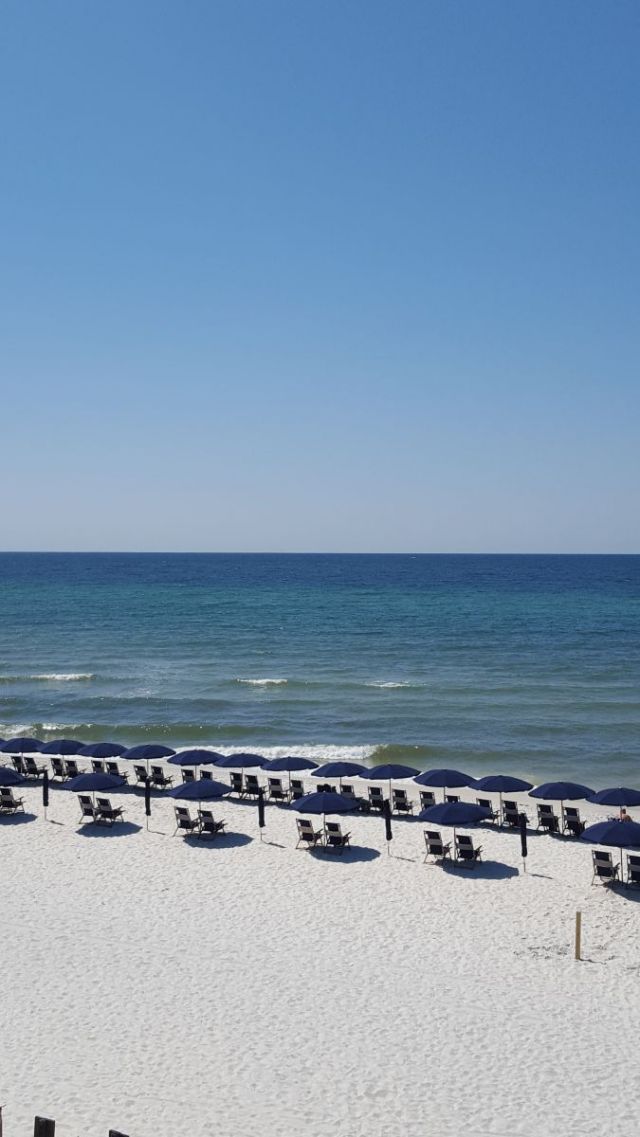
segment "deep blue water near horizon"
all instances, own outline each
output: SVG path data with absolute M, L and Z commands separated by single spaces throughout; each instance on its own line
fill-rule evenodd
M 467 768 L 471 773 L 509 771 L 540 779 L 558 775 L 593 783 L 640 782 L 637 753 L 640 724 L 640 556 L 240 554 L 50 554 L 0 553 L 0 735 L 30 732 L 48 739 L 73 735 L 89 740 L 107 737 L 127 743 L 155 739 L 172 744 L 210 744 L 222 749 L 247 749 L 349 756 Z

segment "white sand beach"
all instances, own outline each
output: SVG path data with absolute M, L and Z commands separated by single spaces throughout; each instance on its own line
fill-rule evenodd
M 541 835 L 530 836 L 527 872 L 523 874 L 518 834 L 476 830 L 485 860 L 474 872 L 423 864 L 422 823 L 395 820 L 392 856 L 387 856 L 380 817 L 343 817 L 355 848 L 343 856 L 296 850 L 296 813 L 270 806 L 261 843 L 255 805 L 224 801 L 213 812 L 226 821 L 229 835 L 214 843 L 172 838 L 174 801 L 155 799 L 148 833 L 141 796 L 123 795 L 129 827 L 79 829 L 76 795 L 54 789 L 45 823 L 39 787 L 18 789 L 37 821 L 0 820 L 2 870 L 0 1088 L 5 1137 L 30 1134 L 35 1113 L 56 1118 L 58 1137 L 104 1137 L 111 1126 L 134 1137 L 204 1137 L 209 1134 L 326 1137 L 392 1137 L 578 1134 L 582 1137 L 621 1137 L 634 1130 L 640 1102 L 637 1062 L 640 893 L 591 886 L 591 846 Z M 583 911 L 583 963 L 572 959 L 575 910 Z M 603 819 L 608 810 L 580 806 L 587 819 Z

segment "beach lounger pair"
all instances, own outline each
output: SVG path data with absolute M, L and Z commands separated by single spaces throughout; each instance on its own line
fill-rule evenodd
M 342 832 L 340 824 L 335 822 L 325 822 L 324 829 L 316 830 L 311 822 L 305 819 L 297 819 L 298 837 L 296 848 L 304 847 L 311 849 L 318 847 L 343 853 L 345 847 L 350 846 L 350 834 Z
M 114 825 L 116 821 L 123 820 L 125 810 L 121 807 L 113 807 L 109 799 L 97 797 L 95 805 L 89 795 L 78 795 L 78 799 L 81 809 L 81 815 L 80 822 L 84 824 L 90 823 Z
M 17 773 L 26 778 L 41 778 L 47 771 L 47 766 L 38 766 L 32 756 L 12 756 L 12 763 Z
M 194 834 L 198 837 L 214 837 L 225 832 L 225 821 L 215 821 L 212 812 L 208 810 L 198 810 L 197 817 L 193 819 L 187 807 L 175 807 L 176 828 L 173 835 L 181 831 L 184 837 Z
M 239 772 L 232 772 L 230 775 L 230 783 L 232 791 L 238 794 L 241 798 L 250 797 L 257 797 L 261 787 L 257 775 L 253 774 L 244 775 Z
M 481 858 L 482 846 L 474 847 L 471 837 L 465 835 L 455 834 L 455 847 L 453 859 L 456 863 L 468 867 L 473 867 Z M 446 859 L 451 859 L 451 844 L 443 842 L 442 834 L 438 831 L 424 831 L 424 837 L 426 849 L 424 860 L 424 864 L 431 858 L 436 861 L 442 862 Z
M 9 788 L 0 788 L 0 815 L 14 814 L 18 811 L 24 812 L 24 803 L 22 798 L 14 798 L 13 791 Z

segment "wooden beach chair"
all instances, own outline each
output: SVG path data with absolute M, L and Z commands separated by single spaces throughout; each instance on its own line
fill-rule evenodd
M 157 788 L 165 788 L 171 785 L 173 780 L 171 776 L 168 777 L 161 766 L 150 766 L 150 779 L 153 786 Z
M 284 788 L 280 778 L 268 777 L 267 782 L 267 790 L 268 788 L 267 800 L 278 802 L 288 802 L 290 798 L 289 790 Z
M 428 831 L 424 830 L 424 837 L 426 850 L 423 863 L 426 863 L 430 857 L 436 860 L 444 861 L 450 854 L 450 843 L 444 844 L 440 831 Z
M 349 845 L 350 841 L 350 833 L 343 834 L 339 823 L 335 822 L 325 822 L 325 848 L 330 849 L 335 849 L 342 854 L 345 847 Z
M 610 885 L 616 882 L 619 870 L 619 865 L 613 863 L 612 853 L 598 850 L 592 852 L 593 873 L 591 884 L 595 883 L 596 879 L 605 885 Z
M 96 811 L 97 815 L 96 820 L 100 822 L 104 822 L 113 825 L 116 821 L 124 819 L 124 807 L 113 807 L 109 799 L 97 797 L 96 802 Z
M 625 883 L 626 887 L 640 886 L 640 856 L 632 854 L 628 854 L 626 860 L 627 873 Z
M 474 847 L 472 838 L 467 835 L 456 834 L 455 841 L 456 848 L 455 853 L 457 862 L 468 867 L 474 867 L 477 861 L 481 860 L 481 852 L 482 846 Z
M 13 814 L 19 811 L 24 813 L 24 802 L 22 798 L 14 798 L 12 789 L 7 787 L 2 787 L 0 790 L 0 814 Z
M 368 788 L 368 799 L 371 810 L 383 811 L 385 799 L 382 788 L 373 786 Z
M 550 833 L 557 833 L 559 830 L 559 823 L 558 818 L 554 811 L 552 806 L 544 803 L 537 805 L 537 813 L 538 819 L 537 830 L 541 828 Z
M 85 824 L 95 822 L 97 819 L 97 810 L 93 803 L 92 798 L 88 795 L 80 795 L 78 797 L 78 801 L 80 805 L 81 811 L 80 823 Z
M 31 778 L 41 778 L 47 771 L 47 767 L 43 766 L 38 766 L 32 756 L 24 756 L 23 760 L 24 776 Z
M 429 808 L 436 804 L 436 800 L 434 792 L 429 790 L 420 790 L 420 800 L 421 810 Z
M 174 807 L 174 812 L 176 820 L 176 827 L 173 834 L 175 836 L 179 831 L 183 831 L 185 836 L 200 828 L 200 820 L 191 818 L 189 809 L 185 807 Z
M 297 849 L 302 845 L 313 849 L 323 839 L 323 830 L 315 831 L 311 822 L 305 819 L 297 819 L 298 841 L 296 847 Z
M 224 833 L 225 825 L 225 821 L 215 821 L 211 810 L 198 810 L 199 826 L 198 837 L 209 837 L 213 838 L 218 835 Z
M 585 823 L 581 820 L 579 811 L 576 807 L 564 806 L 562 813 L 562 832 L 571 836 L 579 837 L 585 828 Z
M 405 789 L 392 789 L 392 808 L 393 812 L 405 815 L 409 813 L 413 813 L 414 806 L 408 797 Z

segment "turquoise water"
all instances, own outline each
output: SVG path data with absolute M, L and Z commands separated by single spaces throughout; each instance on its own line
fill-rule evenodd
M 0 735 L 29 731 L 47 739 L 70 734 L 89 740 L 107 737 L 127 743 L 155 739 L 171 744 L 206 743 L 225 748 L 401 758 L 417 765 L 443 764 L 479 772 L 512 771 L 542 778 L 555 773 L 598 782 L 639 782 L 638 745 L 640 722 L 640 557 L 542 556 L 432 556 L 1 554 L 0 559 Z

